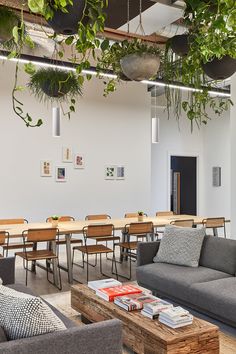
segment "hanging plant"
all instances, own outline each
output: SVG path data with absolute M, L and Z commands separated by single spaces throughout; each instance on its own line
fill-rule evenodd
M 191 122 L 192 129 L 195 121 L 199 127 L 202 122 L 206 124 L 208 119 L 212 119 L 209 110 L 209 106 L 216 115 L 220 115 L 223 111 L 228 109 L 232 101 L 227 98 L 212 97 L 207 92 L 214 87 L 214 83 L 210 82 L 204 73 L 203 69 L 206 63 L 213 61 L 213 64 L 216 58 L 221 59 L 228 55 L 231 59 L 236 56 L 235 17 L 236 10 L 234 6 L 234 1 L 230 0 L 223 1 L 219 0 L 207 0 L 203 1 L 197 0 L 186 0 L 186 7 L 184 19 L 185 24 L 189 27 L 189 47 L 186 56 L 176 56 L 172 51 L 170 40 L 166 47 L 163 69 L 163 78 L 168 83 L 176 82 L 192 88 L 194 92 L 189 92 L 187 99 L 183 100 L 181 96 L 181 92 L 174 90 L 167 86 L 166 93 L 169 114 L 171 106 L 174 107 L 176 117 L 180 118 L 181 108 L 185 111 Z M 235 69 L 227 67 L 229 75 L 233 73 Z M 221 71 L 222 67 L 218 70 L 221 78 L 224 77 Z
M 160 64 L 160 60 L 161 50 L 157 46 L 146 43 L 138 39 L 130 40 L 125 40 L 121 42 L 116 42 L 110 45 L 106 39 L 102 44 L 103 51 L 98 59 L 97 70 L 98 72 L 111 70 L 117 77 L 116 79 L 112 79 L 108 81 L 103 81 L 106 85 L 104 92 L 105 96 L 110 92 L 115 90 L 117 82 L 130 80 L 140 81 L 145 79 L 149 79 L 157 75 Z
M 95 61 L 97 57 L 96 50 L 101 48 L 101 41 L 97 38 L 97 34 L 103 32 L 105 23 L 106 15 L 104 9 L 108 4 L 108 0 L 53 0 L 55 1 L 45 0 L 40 1 L 34 0 L 28 0 L 29 9 L 34 13 L 42 15 L 51 24 L 56 33 L 61 33 L 69 35 L 59 42 L 62 44 L 64 43 L 69 46 L 73 45 L 75 53 L 71 59 L 72 62 L 76 64 L 77 74 L 81 74 L 83 70 L 89 69 L 91 66 L 91 56 Z M 82 84 L 84 80 L 84 76 L 80 76 L 79 80 Z M 59 56 L 62 58 L 64 54 L 63 50 L 59 52 Z M 88 80 L 92 79 L 90 74 L 86 75 Z M 74 20 L 67 20 L 72 16 Z M 62 25 L 62 21 L 66 21 L 64 25 Z M 56 35 L 52 38 L 56 41 Z M 59 17 L 61 17 L 61 24 L 60 22 Z M 56 26 L 60 24 L 60 28 Z M 69 22 L 73 25 L 71 27 Z
M 41 68 L 31 75 L 30 81 L 28 85 L 31 92 L 40 102 L 45 101 L 52 101 L 56 100 L 60 102 L 68 102 L 70 106 L 69 107 L 69 112 L 65 113 L 70 116 L 70 112 L 75 112 L 75 98 L 82 95 L 82 87 L 74 73 L 61 70 L 54 68 Z
M 208 62 L 204 64 L 203 62 L 202 66 L 203 70 L 207 76 L 214 80 L 223 80 L 233 75 L 236 70 L 236 59 L 233 58 L 228 55 L 224 55 L 221 59 L 215 58 L 211 61 Z
M 188 54 L 190 46 L 189 41 L 189 35 L 187 34 L 183 34 L 181 35 L 176 35 L 171 38 L 169 42 L 170 42 L 170 46 L 173 52 L 178 55 L 180 56 L 184 56 Z
M 0 6 L 0 43 L 5 47 L 10 48 L 14 45 L 13 29 L 18 27 L 20 23 L 20 18 L 13 11 L 8 8 L 4 6 Z

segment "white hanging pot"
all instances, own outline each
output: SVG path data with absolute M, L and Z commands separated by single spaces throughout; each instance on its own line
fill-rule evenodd
M 158 71 L 160 66 L 160 60 L 159 56 L 153 54 L 147 53 L 143 53 L 139 54 L 136 53 L 127 55 L 120 60 L 121 67 L 124 74 L 127 77 L 131 80 L 137 81 L 148 80 L 157 74 Z

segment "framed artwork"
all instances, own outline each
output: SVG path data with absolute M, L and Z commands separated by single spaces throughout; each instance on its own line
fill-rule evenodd
M 116 177 L 116 166 L 114 165 L 108 165 L 106 166 L 105 167 L 105 172 L 104 170 L 105 175 L 105 179 L 110 180 L 114 180 Z
M 66 168 L 61 166 L 57 166 L 56 169 L 56 181 L 59 182 L 66 182 L 67 178 L 67 173 Z
M 74 154 L 74 168 L 77 169 L 81 169 L 85 168 L 85 162 L 83 154 L 76 153 L 78 154 Z
M 72 149 L 68 147 L 63 147 L 62 150 L 62 162 L 66 163 L 70 163 L 73 162 Z
M 51 177 L 52 175 L 52 165 L 51 161 L 47 160 L 42 160 L 40 163 L 40 173 L 41 177 Z
M 116 179 L 119 180 L 124 180 L 125 178 L 125 167 L 123 166 L 117 166 L 116 171 Z

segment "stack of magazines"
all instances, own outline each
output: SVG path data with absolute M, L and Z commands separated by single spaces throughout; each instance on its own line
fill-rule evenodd
M 121 296 L 133 294 L 137 294 L 142 292 L 142 290 L 137 286 L 131 285 L 133 284 L 130 284 L 126 285 L 121 285 L 104 288 L 97 289 L 95 294 L 107 301 L 114 301 L 114 300 L 117 296 Z
M 128 295 L 124 296 L 119 296 L 115 298 L 114 303 L 120 307 L 126 310 L 126 311 L 141 310 L 145 304 L 150 303 L 156 300 L 156 297 L 155 297 L 150 294 L 146 292 L 140 292 L 142 293 Z
M 193 316 L 186 310 L 179 306 L 175 307 L 162 311 L 159 316 L 159 321 L 164 324 L 172 328 L 178 328 L 192 324 L 193 320 Z
M 156 319 L 162 311 L 173 308 L 173 305 L 168 302 L 156 297 L 155 296 L 155 300 L 149 303 L 145 303 L 141 312 L 141 314 L 151 319 Z

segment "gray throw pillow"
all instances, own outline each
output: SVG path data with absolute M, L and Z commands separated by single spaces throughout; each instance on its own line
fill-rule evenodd
M 179 227 L 171 225 L 170 226 L 166 226 L 163 237 L 161 240 L 159 249 L 156 255 L 153 259 L 154 262 L 159 263 L 166 263 L 185 266 L 194 267 L 198 267 L 201 250 L 205 234 L 205 228 L 195 228 Z
M 13 289 L 0 285 L 0 326 L 3 328 L 8 340 L 12 340 L 17 339 L 30 337 L 52 332 L 66 329 L 65 325 L 43 301 L 41 298 L 19 292 Z

